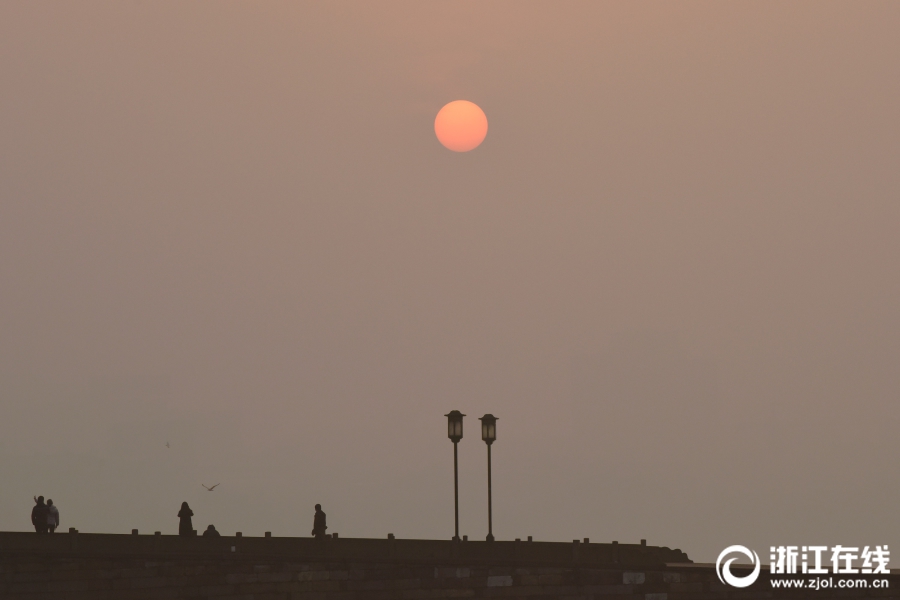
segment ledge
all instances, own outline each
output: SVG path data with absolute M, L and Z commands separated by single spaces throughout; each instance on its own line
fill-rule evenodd
M 451 564 L 457 562 L 464 563 L 568 565 L 631 567 L 663 567 L 668 563 L 692 563 L 684 552 L 663 547 L 628 544 L 536 542 L 518 541 L 468 541 L 396 539 L 346 538 L 317 540 L 312 538 L 228 536 L 209 538 L 198 537 L 188 538 L 172 535 L 139 535 L 72 533 L 39 534 L 28 532 L 0 532 L 0 554 L 28 554 L 109 557 L 139 557 L 194 556 L 198 558 L 219 557 L 266 557 L 296 560 L 345 560 L 387 562 L 443 561 Z

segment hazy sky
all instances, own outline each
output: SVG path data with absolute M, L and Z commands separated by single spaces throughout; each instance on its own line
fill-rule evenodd
M 316 501 L 341 537 L 445 538 L 453 536 L 452 453 L 443 414 L 457 408 L 468 415 L 460 448 L 460 532 L 481 540 L 487 532 L 486 453 L 476 418 L 489 411 L 500 418 L 494 451 L 494 530 L 497 538 L 638 542 L 682 548 L 695 560 L 713 560 L 726 545 L 746 544 L 767 557 L 770 544 L 900 545 L 897 429 L 900 424 L 900 117 L 900 3 L 894 2 L 245 2 L 0 0 L 0 530 L 28 530 L 32 495 L 44 494 L 59 504 L 63 525 L 86 532 L 177 531 L 179 504 L 190 501 L 198 530 L 213 522 L 223 533 L 309 535 Z M 461 155 L 442 148 L 432 130 L 437 110 L 456 98 L 478 103 L 491 124 L 482 147 Z

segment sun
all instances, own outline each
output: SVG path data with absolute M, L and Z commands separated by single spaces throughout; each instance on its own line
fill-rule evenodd
M 435 133 L 439 141 L 447 148 L 456 152 L 466 152 L 472 150 L 480 145 L 487 134 L 488 126 L 486 115 L 478 105 L 465 100 L 456 100 L 445 105 L 437 114 L 434 125 Z

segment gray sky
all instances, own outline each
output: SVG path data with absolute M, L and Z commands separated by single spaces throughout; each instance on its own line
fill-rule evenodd
M 486 453 L 475 419 L 488 411 L 500 417 L 494 455 L 494 521 L 497 538 L 638 542 L 683 548 L 694 560 L 713 560 L 726 545 L 745 544 L 768 556 L 768 546 L 786 544 L 900 545 L 896 518 L 900 328 L 900 194 L 900 4 L 893 2 L 553 2 L 357 3 L 126 1 L 0 2 L 0 530 L 26 530 L 35 493 L 55 499 L 66 528 L 103 532 L 176 531 L 179 504 L 190 501 L 198 530 L 212 521 L 225 533 L 309 535 L 314 503 L 323 503 L 331 529 L 346 537 L 452 537 L 452 453 L 443 415 L 453 408 L 469 414 L 460 448 L 461 533 L 480 539 L 486 534 Z M 434 137 L 433 118 L 445 102 L 468 99 L 483 107 L 491 126 L 482 147 L 462 155 L 445 150 Z

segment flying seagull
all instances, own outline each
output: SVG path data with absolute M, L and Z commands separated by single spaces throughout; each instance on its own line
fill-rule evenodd
M 168 448 L 170 448 L 170 446 L 169 442 L 166 442 L 165 446 Z
M 221 485 L 218 483 L 210 487 L 205 486 L 205 484 L 201 484 L 205 489 L 209 491 L 213 491 L 218 485 Z

